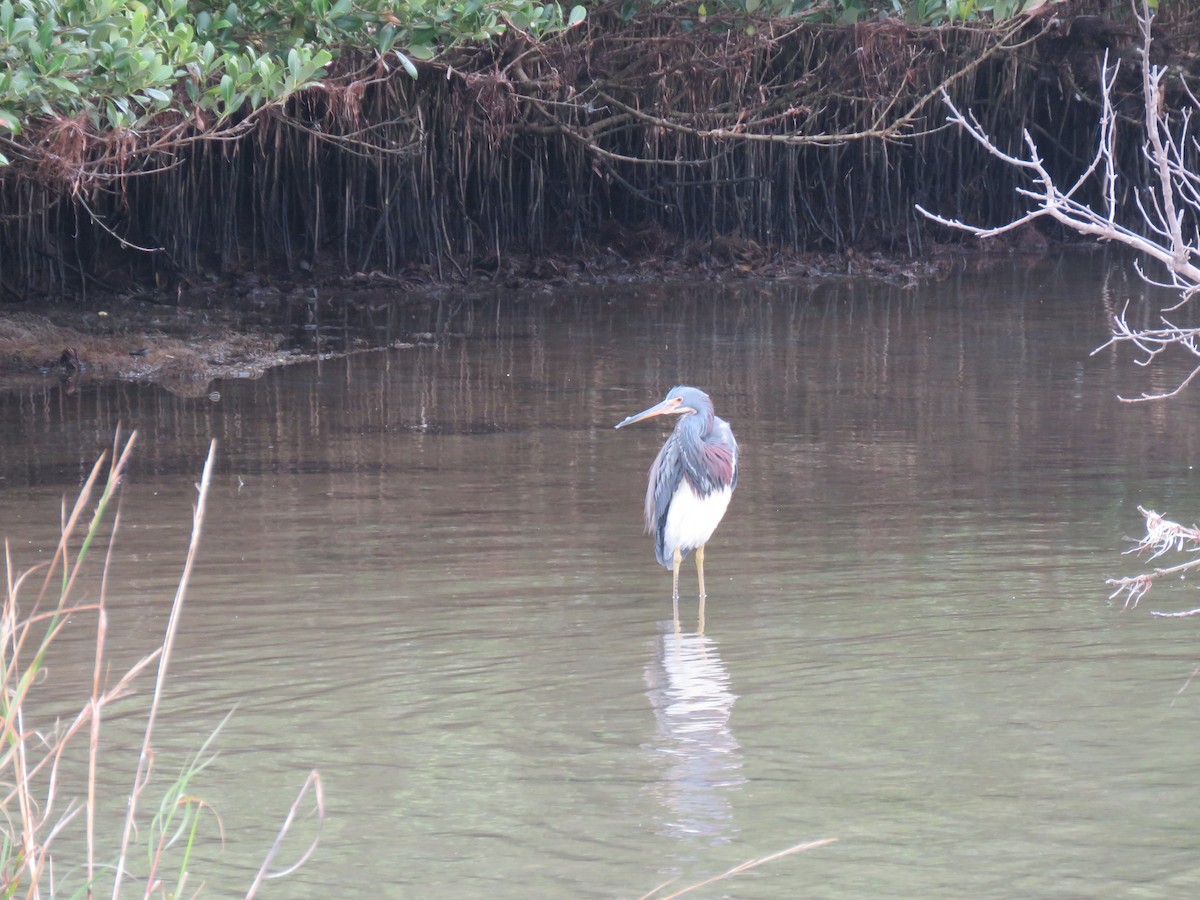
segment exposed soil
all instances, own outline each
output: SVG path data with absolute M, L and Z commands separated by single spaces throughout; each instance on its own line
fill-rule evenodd
M 125 380 L 158 382 L 173 392 L 196 397 L 207 393 L 212 378 L 258 377 L 269 368 L 312 357 L 288 349 L 284 334 L 266 323 L 254 323 L 228 309 L 195 307 L 185 302 L 168 304 L 130 296 L 96 299 L 87 307 L 65 304 L 0 306 L 0 390 L 33 380 L 59 378 L 75 386 L 82 380 Z

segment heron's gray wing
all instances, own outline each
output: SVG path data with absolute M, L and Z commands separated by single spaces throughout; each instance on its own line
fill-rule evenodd
M 723 420 L 717 419 L 714 431 L 702 440 L 681 445 L 680 460 L 684 475 L 698 496 L 705 497 L 716 491 L 736 486 L 737 470 L 737 446 L 729 426 Z
M 703 446 L 704 464 L 701 468 L 712 483 L 705 491 L 728 487 L 732 489 L 736 487 L 738 471 L 738 447 L 729 424 L 724 419 L 716 418 L 714 430 L 714 439 L 705 442 Z
M 644 517 L 646 532 L 655 536 L 657 557 L 664 566 L 671 567 L 671 558 L 664 559 L 662 542 L 663 530 L 671 500 L 683 477 L 683 467 L 677 438 L 674 432 L 664 444 L 650 468 L 645 503 Z

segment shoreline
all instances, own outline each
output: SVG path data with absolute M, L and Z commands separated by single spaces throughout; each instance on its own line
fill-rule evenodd
M 945 277 L 962 268 L 986 268 L 1021 255 L 1037 258 L 1079 246 L 1028 241 L 992 249 L 946 246 L 921 259 L 854 253 L 785 255 L 742 246 L 740 256 L 716 249 L 699 262 L 691 253 L 638 260 L 612 254 L 557 258 L 509 257 L 506 265 L 488 273 L 475 268 L 456 281 L 439 280 L 428 272 L 412 272 L 400 277 L 360 273 L 347 276 L 315 276 L 306 282 L 271 281 L 261 276 L 234 277 L 225 282 L 179 292 L 174 300 L 148 294 L 109 295 L 86 302 L 0 305 L 0 391 L 51 378 L 65 380 L 155 382 L 176 393 L 203 397 L 214 379 L 256 378 L 275 367 L 394 346 L 403 348 L 435 337 L 423 331 L 388 341 L 347 338 L 342 346 L 301 348 L 304 331 L 316 332 L 319 326 L 297 323 L 318 299 L 324 313 L 379 305 L 428 306 L 452 294 L 468 296 L 486 290 L 541 290 L 649 283 L 768 281 L 818 281 L 864 278 L 910 284 Z

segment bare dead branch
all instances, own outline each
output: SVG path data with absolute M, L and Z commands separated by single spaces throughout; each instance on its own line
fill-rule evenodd
M 1145 519 L 1146 535 L 1126 553 L 1147 553 L 1152 561 L 1169 552 L 1194 554 L 1194 558 L 1175 566 L 1159 568 L 1130 577 L 1108 579 L 1105 583 L 1114 588 L 1110 600 L 1124 596 L 1123 608 L 1136 607 L 1142 598 L 1150 591 L 1156 580 L 1166 576 L 1181 575 L 1200 567 L 1200 541 L 1200 526 L 1195 525 L 1185 526 L 1168 519 L 1152 510 L 1139 506 L 1138 510 Z M 1153 613 L 1155 615 L 1177 617 L 1184 614 Z
M 1107 53 L 1100 67 L 1101 104 L 1097 142 L 1092 160 L 1069 187 L 1061 187 L 1041 155 L 1037 143 L 1027 130 L 1022 134 L 1023 154 L 1006 153 L 969 110 L 961 111 L 945 91 L 942 96 L 949 113 L 946 121 L 962 130 L 989 154 L 1029 178 L 1029 186 L 1016 188 L 1018 194 L 1032 201 L 1027 212 L 1004 224 L 987 227 L 970 224 L 917 207 L 923 215 L 943 225 L 984 238 L 1012 231 L 1046 217 L 1077 233 L 1120 244 L 1158 262 L 1166 273 L 1165 279 L 1150 278 L 1139 263 L 1136 269 L 1145 282 L 1177 291 L 1180 301 L 1162 311 L 1171 312 L 1187 304 L 1200 290 L 1200 174 L 1188 168 L 1185 148 L 1200 149 L 1190 130 L 1200 103 L 1185 83 L 1182 88 L 1192 107 L 1172 111 L 1166 101 L 1167 68 L 1150 63 L 1154 13 L 1144 1 L 1137 16 L 1141 44 L 1143 153 L 1151 171 L 1150 181 L 1137 190 L 1133 199 L 1141 220 L 1135 226 L 1118 220 L 1118 179 L 1115 148 L 1118 119 L 1114 101 L 1119 64 L 1110 64 Z M 1100 349 L 1129 342 L 1142 356 L 1138 364 L 1149 365 L 1163 352 L 1176 347 L 1199 357 L 1200 328 L 1178 327 L 1163 317 L 1161 328 L 1138 329 L 1130 326 L 1123 313 L 1113 319 L 1111 336 Z M 1183 391 L 1200 373 L 1198 366 L 1173 390 L 1120 399 L 1129 402 L 1164 399 Z M 1099 180 L 1102 201 L 1094 206 L 1079 199 L 1085 186 Z

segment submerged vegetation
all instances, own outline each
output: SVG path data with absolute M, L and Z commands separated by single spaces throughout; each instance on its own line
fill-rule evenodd
M 118 435 L 106 479 L 102 478 L 105 458 L 98 459 L 72 508 L 64 508 L 61 538 L 49 564 L 18 572 L 6 540 L 6 587 L 0 626 L 0 897 L 90 896 L 103 882 L 117 898 L 124 883 L 141 895 L 171 897 L 195 894 L 202 880 L 191 869 L 199 836 L 220 833 L 219 819 L 191 790 L 191 782 L 212 761 L 211 737 L 166 785 L 156 774 L 156 726 L 168 670 L 200 538 L 215 452 L 212 446 L 198 488 L 191 542 L 161 645 L 113 680 L 108 649 L 108 574 L 120 518 L 116 501 L 137 433 L 122 444 Z M 124 705 L 140 680 L 154 676 L 139 753 L 128 774 L 128 794 L 114 799 L 105 790 L 114 780 L 111 748 L 101 749 L 102 726 L 116 704 Z M 79 708 L 63 717 L 46 698 L 49 682 L 73 670 L 67 661 L 50 671 L 50 661 L 70 651 L 60 647 L 69 622 L 95 621 L 94 662 Z M 320 777 L 312 771 L 287 817 L 284 832 L 291 826 L 302 803 L 311 803 L 320 819 L 324 814 Z M 83 599 L 84 582 L 96 582 L 87 562 L 108 543 L 96 593 Z M 251 897 L 270 872 L 281 841 L 276 839 L 247 895 Z M 102 812 L 118 807 L 124 810 L 123 825 L 109 830 Z M 143 810 L 156 793 L 157 809 L 149 814 Z
M 979 113 L 992 133 L 1045 132 L 1044 148 L 1068 164 L 1086 157 L 1103 53 L 1132 54 L 1127 9 L 1108 0 L 1042 5 L 1023 1 L 682 0 L 565 6 L 515 0 L 466 0 L 460 3 L 246 0 L 209 13 L 182 2 L 0 0 L 0 153 L 0 298 L 145 290 L 173 294 L 245 271 L 358 278 L 572 277 L 616 259 L 676 257 L 729 270 L 754 269 L 778 252 L 921 252 L 946 235 L 914 212 L 916 203 L 983 220 L 1010 217 L 1019 208 L 1008 175 L 943 127 L 942 90 Z M 1177 0 L 1159 19 L 1181 48 L 1200 30 L 1195 0 Z M 1133 142 L 1120 165 L 1142 165 Z

